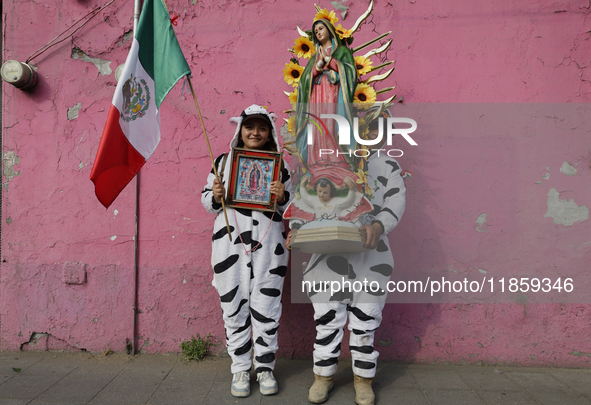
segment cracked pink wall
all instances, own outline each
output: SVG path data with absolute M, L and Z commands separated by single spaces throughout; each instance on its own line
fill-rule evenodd
M 32 95 L 3 83 L 3 153 L 2 264 L 0 276 L 0 349 L 39 348 L 123 351 L 132 331 L 132 303 L 134 204 L 133 182 L 107 211 L 97 202 L 89 175 L 115 87 L 114 69 L 124 61 L 130 45 L 133 1 L 116 2 L 68 40 L 33 61 L 38 68 L 40 82 Z M 556 265 L 559 271 L 586 269 L 591 253 L 589 219 L 565 227 L 545 217 L 548 189 L 554 188 L 580 206 L 591 206 L 589 127 L 574 133 L 570 139 L 545 137 L 534 151 L 527 142 L 508 146 L 506 137 L 473 144 L 452 135 L 423 142 L 417 134 L 420 150 L 407 150 L 400 164 L 415 175 L 409 185 L 407 212 L 394 238 L 397 267 L 417 271 L 434 266 L 464 270 L 501 267 L 517 273 L 513 258 L 535 265 Z M 587 103 L 591 98 L 589 1 L 479 1 L 376 1 L 373 21 L 361 29 L 354 43 L 361 44 L 377 33 L 392 29 L 394 41 L 387 58 L 395 61 L 396 72 L 387 81 L 407 103 Z M 142 171 L 140 199 L 139 345 L 145 353 L 176 352 L 189 335 L 211 333 L 220 340 L 224 334 L 217 294 L 211 286 L 210 241 L 213 220 L 201 206 L 198 198 L 211 163 L 191 99 L 180 100 L 182 85 L 177 85 L 162 105 L 163 140 Z M 254 102 L 279 112 L 289 109 L 282 72 L 296 35 L 295 25 L 308 30 L 314 14 L 313 1 L 191 1 L 167 1 L 170 10 L 180 15 L 176 31 L 190 66 L 215 155 L 225 151 L 232 131 L 227 119 Z M 588 367 L 590 358 L 591 307 L 587 304 L 411 304 L 387 305 L 376 339 L 382 358 L 413 362 L 475 362 Z M 22 60 L 102 2 L 53 0 L 45 3 L 8 1 L 3 2 L 3 59 Z M 286 281 L 279 356 L 311 357 L 314 330 L 311 305 L 290 304 L 290 280 Z M 353 0 L 344 27 L 350 27 L 368 4 Z M 75 46 L 91 58 L 112 62 L 100 67 L 71 55 Z M 568 178 L 558 171 L 565 160 L 577 167 L 577 175 Z M 512 187 L 502 187 L 508 175 L 499 178 L 494 169 L 497 163 L 509 171 Z M 78 284 L 81 269 L 68 267 L 72 261 L 87 264 L 85 282 Z M 68 119 L 68 108 L 81 103 L 77 118 Z M 486 212 L 488 232 L 474 222 Z M 28 343 L 35 332 L 43 339 Z

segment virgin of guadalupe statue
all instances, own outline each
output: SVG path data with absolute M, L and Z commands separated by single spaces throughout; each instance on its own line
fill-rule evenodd
M 364 191 L 356 171 L 358 169 L 356 159 L 350 152 L 356 148 L 354 137 L 350 145 L 338 145 L 338 127 L 335 119 L 320 119 L 321 114 L 337 114 L 347 119 L 350 124 L 353 120 L 351 108 L 358 78 L 358 74 L 354 57 L 349 49 L 341 40 L 337 34 L 334 26 L 329 20 L 321 18 L 313 22 L 312 33 L 317 56 L 309 61 L 303 72 L 299 82 L 296 112 L 296 127 L 295 136 L 298 150 L 307 173 L 305 184 L 315 184 L 321 179 L 327 179 L 338 189 L 349 188 L 349 192 L 363 195 Z M 361 215 L 371 211 L 372 207 L 367 198 L 361 196 L 349 210 L 348 221 L 352 222 Z M 299 201 L 294 201 L 294 207 L 286 211 L 286 218 L 297 217 L 308 220 L 311 216 L 305 214 L 306 206 L 299 207 Z M 311 128 L 313 144 L 308 146 L 308 132 Z M 321 150 L 332 150 L 332 154 L 321 154 Z M 355 190 L 345 185 L 353 183 Z M 311 120 L 315 125 L 307 125 Z M 304 184 L 303 177 L 300 184 Z M 306 189 L 299 192 L 306 193 Z

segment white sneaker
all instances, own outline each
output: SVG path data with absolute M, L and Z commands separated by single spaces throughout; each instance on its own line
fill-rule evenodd
M 236 397 L 248 397 L 250 393 L 250 375 L 249 371 L 243 371 L 233 374 L 233 378 L 231 386 L 231 394 Z
M 278 393 L 278 385 L 276 380 L 271 371 L 264 371 L 257 374 L 257 380 L 260 386 L 260 391 L 262 395 L 272 395 Z

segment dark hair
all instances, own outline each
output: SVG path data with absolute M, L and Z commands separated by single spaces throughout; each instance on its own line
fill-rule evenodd
M 326 187 L 326 186 L 330 186 L 330 196 L 332 197 L 336 196 L 337 192 L 336 188 L 335 187 L 331 181 L 326 178 L 323 177 L 316 181 L 314 185 L 314 190 L 317 191 L 317 186 Z

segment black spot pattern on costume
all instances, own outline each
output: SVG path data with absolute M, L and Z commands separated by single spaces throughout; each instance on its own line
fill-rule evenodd
M 251 217 L 252 217 L 252 210 L 245 209 L 235 208 L 235 211 L 240 214 L 244 216 Z
M 339 332 L 339 330 L 335 330 L 329 335 L 321 339 L 317 339 L 315 340 L 315 344 L 326 346 L 332 342 L 335 338 Z
M 277 333 L 278 326 L 265 332 L 266 334 L 270 336 L 275 335 L 276 331 Z
M 251 238 L 252 232 L 250 231 L 244 231 L 246 232 L 242 232 L 239 237 L 235 238 L 234 244 L 236 245 L 242 243 L 245 245 L 247 245 L 251 244 L 252 240 Z
M 250 279 L 254 279 L 254 272 L 251 266 L 250 273 Z
M 278 243 L 275 249 L 274 254 L 277 255 L 282 255 L 284 252 L 285 251 L 281 243 Z
M 271 352 L 260 356 L 257 356 L 255 357 L 256 361 L 260 362 L 261 363 L 270 363 L 274 361 L 275 359 L 275 354 Z
M 387 191 L 384 195 L 384 199 L 396 194 L 400 191 L 400 188 L 395 187 Z
M 366 334 L 366 332 L 362 330 L 354 329 L 351 331 L 356 335 L 362 335 Z
M 385 161 L 385 163 L 393 167 L 391 171 L 393 172 L 400 169 L 399 165 L 394 161 L 390 161 L 389 160 Z
M 371 212 L 370 214 L 374 216 L 378 214 L 381 210 L 381 206 L 377 205 L 378 204 L 373 204 L 374 208 Z
M 351 312 L 356 316 L 359 320 L 364 321 L 374 320 L 375 318 L 368 315 L 363 312 L 363 311 L 356 307 L 350 307 L 349 310 Z
M 368 288 L 366 292 L 370 295 L 375 296 L 381 296 L 385 294 L 385 291 L 383 289 L 379 289 L 376 291 L 372 291 L 371 288 Z
M 373 346 L 365 345 L 367 346 L 349 346 L 350 350 L 360 352 L 365 354 L 369 354 L 373 353 L 374 349 Z
M 236 287 L 225 294 L 220 296 L 221 303 L 222 302 L 231 302 L 234 298 L 235 297 L 238 290 L 239 286 L 236 286 Z
M 326 262 L 329 269 L 340 275 L 346 276 L 349 272 L 349 264 L 346 258 L 342 256 L 335 255 L 328 258 Z
M 391 276 L 393 270 L 392 266 L 391 266 L 387 264 L 379 264 L 371 267 L 370 266 L 370 270 L 378 273 L 382 275 L 387 277 Z
M 233 335 L 239 333 L 240 333 L 248 329 L 251 325 L 251 317 L 249 316 L 246 321 L 244 325 L 233 332 Z
M 329 301 L 343 301 L 347 299 L 353 299 L 353 292 L 349 290 L 345 291 L 339 291 L 334 294 L 330 297 Z
M 317 325 L 326 325 L 335 319 L 336 315 L 336 309 L 335 311 L 334 309 L 329 311 L 317 319 L 315 321 Z
M 288 170 L 286 169 L 288 168 L 283 167 L 281 173 L 281 182 L 283 183 L 287 182 L 290 178 L 290 175 Z
M 235 350 L 234 354 L 235 356 L 239 356 L 245 354 L 249 352 L 252 346 L 252 340 L 250 339 L 249 338 L 248 342 L 241 347 L 236 350 Z
M 256 341 L 255 343 L 261 346 L 268 347 L 268 345 L 261 336 L 259 336 Z
M 308 272 L 315 268 L 326 256 L 326 254 L 321 254 L 315 262 L 309 267 L 308 268 L 306 272 Z
M 338 345 L 337 345 L 333 351 L 331 351 L 332 354 L 336 354 L 340 352 L 341 348 L 342 341 L 341 343 L 340 341 Z
M 274 371 L 269 367 L 258 367 L 255 369 L 255 373 L 257 374 L 261 373 L 265 371 Z
M 282 222 L 283 220 L 282 215 L 281 215 L 277 212 L 273 212 L 265 211 L 264 210 L 263 215 L 274 222 Z
M 399 219 L 397 215 L 391 210 L 388 208 L 384 208 L 380 211 L 382 212 L 385 212 L 390 213 L 398 222 L 399 220 Z
M 338 357 L 333 357 L 335 358 L 324 359 L 326 360 L 321 360 L 315 363 L 315 365 L 321 367 L 325 367 L 333 365 L 338 363 Z
M 246 299 L 242 299 L 238 306 L 237 310 L 232 314 L 227 317 L 233 317 L 237 315 L 240 312 L 241 308 L 249 301 Z
M 272 274 L 277 275 L 281 277 L 285 277 L 287 270 L 287 266 L 280 266 L 278 267 L 270 270 L 269 273 Z
M 355 360 L 354 365 L 354 367 L 362 369 L 366 369 L 366 370 L 375 368 L 376 367 L 375 363 L 359 360 Z
M 259 223 L 260 222 L 254 219 L 253 220 L 253 226 L 258 226 Z
M 228 233 L 227 227 L 223 227 L 223 228 L 213 234 L 212 239 L 212 241 L 214 241 L 222 238 L 226 236 Z M 233 232 L 235 228 L 232 226 L 230 226 L 230 232 Z
M 387 185 L 388 181 L 388 179 L 382 176 L 378 176 L 377 179 L 384 187 Z
M 387 245 L 386 244 L 383 240 L 380 240 L 376 249 L 379 252 L 385 252 L 389 250 Z
M 258 322 L 265 323 L 273 323 L 276 322 L 272 319 L 264 316 L 255 310 L 251 307 L 250 310 L 252 315 Z
M 277 289 L 271 288 L 261 288 L 260 291 L 262 294 L 268 296 L 273 297 L 277 297 L 281 295 L 281 291 Z
M 287 234 L 284 230 L 282 233 L 283 239 L 287 239 Z
M 237 262 L 239 258 L 239 254 L 234 254 L 214 266 L 214 273 L 218 274 L 222 273 L 227 270 Z
M 356 274 L 354 270 L 352 265 L 350 263 L 349 266 L 348 278 L 352 280 L 356 279 Z

